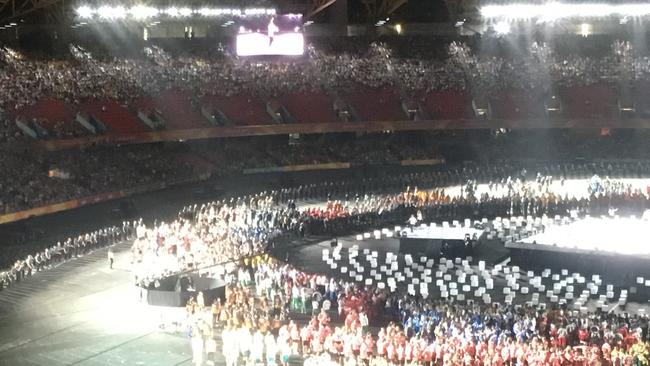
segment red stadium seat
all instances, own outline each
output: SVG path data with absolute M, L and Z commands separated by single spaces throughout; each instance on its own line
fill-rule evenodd
M 638 82 L 633 85 L 631 89 L 628 90 L 628 95 L 631 94 L 631 96 L 628 101 L 631 100 L 635 105 L 637 116 L 647 118 L 650 114 L 650 101 L 647 96 L 650 95 L 650 82 Z
M 281 102 L 287 109 L 292 116 L 297 119 L 298 123 L 311 123 L 338 122 L 334 112 L 333 101 L 327 94 L 322 91 L 315 90 L 313 91 L 299 92 L 283 95 L 280 99 Z
M 426 113 L 433 119 L 459 119 L 468 117 L 466 112 L 470 106 L 470 100 L 466 92 L 449 90 L 450 91 L 432 91 L 425 94 L 422 99 Z
M 74 116 L 70 108 L 64 103 L 58 100 L 50 99 L 41 99 L 35 104 L 16 112 L 16 117 L 22 117 L 28 120 L 37 119 L 44 128 L 51 129 L 56 124 L 60 122 L 68 124 L 74 124 Z
M 190 98 L 192 94 L 184 90 L 172 89 L 163 92 L 150 100 L 144 99 L 139 102 L 143 105 L 148 105 L 150 110 L 154 109 L 160 112 L 167 129 L 181 129 L 204 128 L 209 126 L 206 119 L 202 116 L 200 112 L 192 106 Z
M 203 97 L 203 103 L 220 110 L 236 125 L 268 125 L 273 123 L 272 119 L 266 111 L 266 107 L 260 99 L 254 96 L 241 94 L 230 97 L 212 95 Z
M 135 100 L 131 103 L 131 107 L 135 110 L 137 111 L 141 110 L 148 113 L 153 112 L 158 110 L 158 108 L 155 101 L 150 97 L 142 97 L 144 98 L 139 98 Z
M 360 119 L 366 121 L 395 121 L 408 120 L 402 107 L 400 95 L 396 89 L 387 87 L 381 88 L 372 88 L 361 86 L 356 86 L 353 91 L 345 94 L 345 100 L 354 107 Z
M 148 128 L 143 123 L 139 121 L 137 117 L 124 107 L 113 101 L 94 101 L 92 102 L 83 103 L 78 106 L 78 110 L 83 113 L 93 116 L 102 122 L 110 132 L 121 134 L 128 134 L 148 131 Z
M 539 118 L 544 116 L 544 102 L 542 96 L 537 96 L 528 92 L 524 93 L 515 91 L 508 91 L 494 96 L 489 100 L 492 108 L 492 114 L 493 118 L 502 119 L 531 118 Z
M 562 90 L 559 94 L 562 98 L 564 110 L 564 116 L 571 118 L 608 118 L 614 116 L 617 110 L 617 95 L 615 89 L 608 85 L 602 84 L 593 84 L 595 85 L 573 87 Z

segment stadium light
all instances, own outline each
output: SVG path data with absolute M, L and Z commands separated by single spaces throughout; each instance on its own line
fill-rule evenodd
M 590 24 L 586 23 L 582 23 L 580 26 L 580 29 L 579 34 L 584 37 L 587 37 L 592 34 L 592 27 Z
M 171 17 L 176 17 L 180 15 L 178 8 L 174 7 L 172 7 L 165 9 L 163 12 L 167 15 Z
M 500 35 L 504 35 L 509 33 L 511 29 L 510 24 L 506 21 L 500 21 L 493 26 L 496 33 Z
M 248 17 L 276 15 L 276 10 L 273 8 L 251 8 L 247 9 L 235 8 L 214 8 L 210 7 L 192 8 L 185 6 L 172 6 L 165 8 L 158 8 L 141 5 L 127 8 L 120 6 L 104 6 L 97 8 L 92 8 L 89 6 L 82 6 L 74 10 L 79 18 L 88 19 L 97 16 L 104 20 L 131 18 L 137 20 L 143 20 L 160 16 L 177 17 L 188 17 L 195 16 L 214 17 L 225 16 Z
M 76 10 L 77 15 L 81 18 L 90 18 L 92 17 L 94 12 L 93 11 L 90 7 L 86 6 L 82 6 L 77 9 Z
M 213 16 L 218 16 L 228 14 L 225 12 L 230 12 L 230 9 L 226 9 L 210 8 L 205 7 L 197 10 L 197 12 L 199 15 L 208 17 Z
M 536 19 L 543 22 L 571 18 L 600 18 L 613 16 L 626 17 L 641 17 L 650 15 L 650 4 L 613 4 L 591 3 L 569 3 L 552 2 L 543 4 L 524 4 L 526 3 L 503 5 L 487 5 L 480 8 L 481 16 L 487 19 L 493 19 L 498 18 L 502 19 L 519 20 Z
M 128 13 L 131 16 L 135 19 L 146 19 L 148 18 L 157 16 L 159 13 L 158 9 L 152 7 L 144 6 L 135 6 L 130 9 Z
M 121 6 L 112 7 L 110 6 L 103 6 L 97 9 L 97 13 L 101 19 L 102 18 L 111 20 L 114 19 L 122 19 L 126 17 L 127 13 L 125 8 Z
M 275 15 L 275 9 L 259 8 L 250 8 L 244 10 L 244 15 L 250 16 L 259 15 Z
M 187 7 L 182 7 L 184 8 L 180 8 L 178 11 L 180 15 L 180 16 L 187 17 L 191 15 L 192 14 L 192 10 L 191 9 Z

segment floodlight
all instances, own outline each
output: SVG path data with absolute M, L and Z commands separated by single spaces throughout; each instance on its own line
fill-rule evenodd
M 175 17 L 179 16 L 179 12 L 178 8 L 174 7 L 171 7 L 164 10 L 164 13 L 171 17 Z
M 136 19 L 146 19 L 148 18 L 157 16 L 159 13 L 158 9 L 151 7 L 139 5 L 139 6 L 132 7 L 129 11 L 130 16 L 131 16 Z
M 191 9 L 187 7 L 182 7 L 184 8 L 180 8 L 178 11 L 180 15 L 180 16 L 187 17 L 191 15 L 192 14 L 192 10 Z
M 510 24 L 506 21 L 500 21 L 493 26 L 496 33 L 502 35 L 508 34 L 509 33 L 511 29 Z
M 76 9 L 76 11 L 77 15 L 81 18 L 91 18 L 93 15 L 93 11 L 90 7 L 86 6 L 83 6 Z
M 550 2 L 543 4 L 519 4 L 497 5 L 488 5 L 481 7 L 480 12 L 482 17 L 489 19 L 500 18 L 514 20 L 523 20 L 535 18 L 542 22 L 546 22 L 570 18 L 600 18 L 612 16 L 627 17 L 640 17 L 650 15 L 650 4 L 639 4 L 635 3 L 621 4 L 584 3 L 580 4 L 570 3 Z
M 103 6 L 97 9 L 97 13 L 101 18 L 108 19 L 120 19 L 125 18 L 127 13 L 125 8 L 121 6 L 114 7 L 108 6 Z

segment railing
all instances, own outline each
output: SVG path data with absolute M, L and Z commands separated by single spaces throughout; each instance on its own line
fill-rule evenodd
M 278 125 L 268 125 L 225 127 L 212 127 L 178 130 L 155 131 L 122 135 L 113 134 L 60 140 L 42 141 L 33 142 L 35 146 L 51 151 L 60 150 L 96 144 L 137 144 L 170 141 L 233 137 L 298 134 L 315 134 L 341 132 L 365 132 L 435 130 L 494 129 L 506 128 L 511 129 L 600 129 L 604 128 L 617 129 L 650 129 L 650 119 L 575 119 L 559 118 L 555 119 L 537 118 L 535 119 L 495 119 L 487 120 L 465 119 L 450 119 L 415 121 L 378 121 L 343 123 L 338 122 Z

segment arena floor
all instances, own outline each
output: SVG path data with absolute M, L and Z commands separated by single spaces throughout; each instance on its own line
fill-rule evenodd
M 116 262 L 113 270 L 109 269 L 106 261 L 107 249 L 100 250 L 81 258 L 75 259 L 53 269 L 42 272 L 0 293 L 0 365 L 53 365 L 190 365 L 191 357 L 190 343 L 184 335 L 160 330 L 159 326 L 173 316 L 165 310 L 138 304 L 129 269 L 129 242 L 116 245 Z
M 0 366 L 6 365 L 191 365 L 192 356 L 189 340 L 183 329 L 169 326 L 183 316 L 184 309 L 166 309 L 139 304 L 130 271 L 129 252 L 130 242 L 116 245 L 116 263 L 113 271 L 108 268 L 105 249 L 68 262 L 53 269 L 42 272 L 10 288 L 0 292 Z M 278 248 L 277 256 L 310 271 L 332 273 L 321 257 L 322 250 L 330 247 L 328 238 L 313 238 L 306 243 L 294 244 L 288 248 Z M 382 252 L 396 252 L 396 240 L 372 240 L 357 242 L 353 236 L 339 239 L 347 249 L 355 244 Z M 556 181 L 558 191 L 580 195 L 588 195 L 585 180 L 565 182 L 563 187 Z M 612 309 L 616 311 L 636 312 L 639 307 L 646 308 L 646 304 L 628 304 L 626 309 Z M 629 182 L 643 190 L 650 180 L 635 179 Z M 452 187 L 447 190 L 452 196 L 460 193 L 460 187 Z M 303 206 L 323 206 L 322 202 L 305 202 Z M 479 185 L 479 193 L 487 191 L 487 185 Z
M 108 268 L 105 249 L 71 261 L 50 270 L 42 272 L 0 293 L 0 365 L 170 365 L 191 365 L 191 345 L 184 329 L 172 326 L 173 322 L 179 322 L 184 316 L 184 308 L 171 309 L 148 306 L 138 303 L 129 268 L 130 261 L 129 242 L 116 245 L 116 261 L 113 271 Z M 312 271 L 335 274 L 321 258 L 322 249 L 330 248 L 327 238 L 314 238 L 299 245 L 295 242 L 288 248 L 278 248 L 276 255 L 282 259 L 287 259 L 293 264 Z M 397 251 L 397 241 L 393 239 L 368 240 L 358 241 L 351 237 L 344 237 L 338 239 L 346 250 L 355 245 L 384 253 Z M 611 309 L 615 311 L 636 312 L 639 307 L 648 308 L 645 304 L 628 304 L 626 309 Z M 225 364 L 218 355 L 217 365 Z M 485 247 L 486 252 L 495 248 Z M 497 286 L 504 282 L 497 279 Z M 219 353 L 221 349 L 219 341 L 217 347 Z

